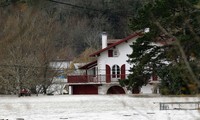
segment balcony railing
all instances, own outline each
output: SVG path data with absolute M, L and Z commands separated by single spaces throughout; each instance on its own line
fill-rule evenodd
M 66 78 L 68 79 L 68 83 L 106 83 L 106 77 L 109 77 L 106 75 L 95 75 L 97 76 L 91 75 L 70 75 Z M 110 83 L 111 82 L 119 82 L 117 81 L 121 78 L 120 77 L 118 78 L 113 78 L 112 74 L 110 77 L 111 79 Z M 129 75 L 125 75 L 126 77 Z
M 95 83 L 99 84 L 104 83 L 117 83 L 120 78 L 121 80 L 120 76 L 125 76 L 126 79 L 128 76 L 128 74 L 125 75 L 114 75 L 116 76 L 110 75 L 111 76 L 105 75 L 95 75 L 97 76 L 91 75 L 70 75 L 67 77 L 68 81 L 68 83 Z M 155 80 L 151 79 L 150 78 L 149 83 L 160 83 L 160 80 Z M 106 81 L 106 78 L 110 78 L 110 81 Z

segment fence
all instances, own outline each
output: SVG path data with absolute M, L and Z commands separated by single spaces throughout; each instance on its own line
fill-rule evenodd
M 200 102 L 160 102 L 160 110 L 200 110 Z

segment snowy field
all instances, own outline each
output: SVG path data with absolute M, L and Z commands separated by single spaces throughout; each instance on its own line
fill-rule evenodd
M 189 102 L 200 101 L 199 97 L 136 97 L 124 95 L 73 95 L 75 96 L 69 95 L 58 95 L 56 96 L 41 96 L 37 97 L 35 96 L 27 97 L 23 97 L 19 98 L 15 96 L 0 96 L 0 120 L 200 120 L 200 111 L 196 110 L 159 110 L 159 102 Z

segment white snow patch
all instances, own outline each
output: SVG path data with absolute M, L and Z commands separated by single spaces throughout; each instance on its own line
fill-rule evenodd
M 58 95 L 54 96 L 41 96 L 21 97 L 19 98 L 15 96 L 0 96 L 0 119 L 17 120 L 17 118 L 22 118 L 25 120 L 184 120 L 200 120 L 200 115 L 198 110 L 159 110 L 159 102 L 192 102 L 199 101 L 199 97 L 147 97 L 149 98 L 141 97 L 136 97 L 124 95 Z

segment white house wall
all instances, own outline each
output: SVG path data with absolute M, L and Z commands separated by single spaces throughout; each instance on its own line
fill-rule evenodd
M 98 68 L 98 74 L 101 75 L 105 75 L 106 73 L 106 69 L 105 71 L 106 64 L 110 66 L 111 69 L 112 67 L 112 66 L 116 64 L 117 65 L 121 67 L 124 63 L 126 67 L 126 74 L 128 74 L 131 72 L 127 71 L 131 69 L 129 68 L 133 66 L 128 63 L 127 62 L 128 58 L 129 59 L 127 55 L 132 53 L 133 49 L 129 46 L 138 38 L 133 38 L 129 40 L 127 41 L 129 42 L 125 42 L 120 44 L 114 47 L 119 50 L 119 56 L 117 57 L 108 57 L 108 50 L 105 51 L 99 54 L 101 55 L 99 56 L 97 61 L 98 63 L 97 62 Z M 141 94 L 147 94 L 152 93 L 153 87 L 153 85 L 147 84 L 147 85 L 142 87 L 141 90 Z M 105 91 L 104 89 L 106 88 L 105 86 L 98 89 L 102 92 L 102 93 L 99 94 L 104 94 L 106 93 L 101 91 Z
M 98 66 L 98 74 L 103 75 L 105 75 L 105 66 L 106 64 L 110 66 L 112 69 L 113 64 L 114 66 L 115 64 L 120 66 L 121 67 L 124 63 L 126 67 L 126 74 L 129 74 L 129 71 L 128 70 L 130 69 L 131 65 L 127 63 L 128 58 L 127 55 L 132 53 L 132 48 L 129 46 L 132 45 L 133 41 L 134 41 L 138 38 L 133 38 L 130 40 L 127 41 L 129 42 L 125 42 L 120 44 L 114 47 L 117 49 L 118 49 L 119 53 L 119 56 L 117 57 L 108 57 L 108 52 L 107 50 L 99 54 L 101 55 L 98 58 L 98 64 L 97 62 Z

